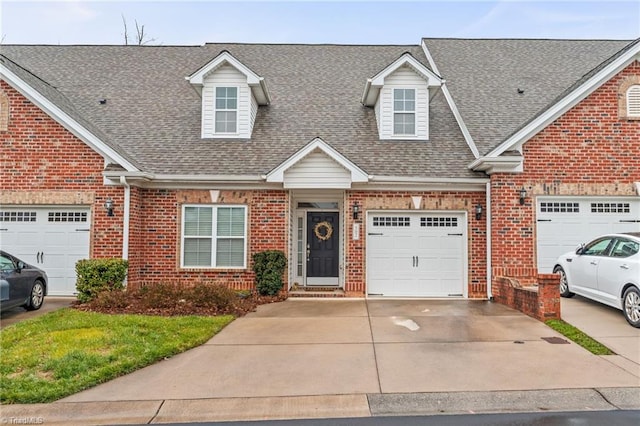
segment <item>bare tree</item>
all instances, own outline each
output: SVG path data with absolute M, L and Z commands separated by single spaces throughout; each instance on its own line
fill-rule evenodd
M 126 19 L 124 15 L 122 15 L 122 18 L 124 30 L 124 45 L 135 44 L 139 46 L 154 42 L 157 39 L 153 38 L 148 38 L 148 34 L 145 34 L 145 29 L 144 25 L 139 25 L 137 21 L 138 20 L 134 20 L 136 32 L 135 36 L 130 36 L 128 32 L 128 28 Z M 130 43 L 131 40 L 134 43 Z

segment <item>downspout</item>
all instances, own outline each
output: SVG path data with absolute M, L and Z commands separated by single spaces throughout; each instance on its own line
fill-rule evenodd
M 124 186 L 125 190 L 124 195 L 124 206 L 123 229 L 122 259 L 128 260 L 129 246 L 130 220 L 130 201 L 131 203 L 130 186 L 126 181 L 126 177 L 120 175 L 120 183 Z
M 486 241 L 487 247 L 486 252 L 487 274 L 487 296 L 489 300 L 493 299 L 491 284 L 492 280 L 492 232 L 491 209 L 491 182 L 487 182 L 486 185 Z

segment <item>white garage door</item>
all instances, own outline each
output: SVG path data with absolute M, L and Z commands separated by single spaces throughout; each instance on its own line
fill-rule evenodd
M 2 249 L 31 264 L 46 271 L 49 281 L 48 295 L 73 295 L 76 291 L 75 286 L 76 282 L 75 263 L 80 259 L 89 258 L 90 212 L 89 208 L 31 208 L 23 206 L 19 208 L 3 208 L 0 212 L 0 232 Z
M 540 273 L 551 273 L 556 261 L 557 257 L 568 251 L 575 250 L 581 243 L 585 243 L 601 234 L 640 231 L 640 200 L 628 198 L 576 197 L 545 197 L 537 199 L 537 253 L 538 269 Z
M 404 297 L 440 297 L 463 296 L 466 272 L 467 232 L 466 217 L 464 213 L 394 212 L 369 212 L 367 227 L 367 293 L 373 295 Z

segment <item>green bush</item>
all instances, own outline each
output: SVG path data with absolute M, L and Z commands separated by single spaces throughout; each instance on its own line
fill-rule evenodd
M 277 295 L 283 285 L 283 276 L 287 263 L 286 255 L 282 251 L 274 250 L 268 250 L 253 254 L 253 270 L 256 275 L 256 288 L 259 294 L 272 296 Z
M 76 264 L 77 281 L 76 286 L 78 293 L 78 300 L 83 303 L 90 301 L 102 291 L 123 290 L 128 267 L 128 261 L 123 259 L 111 258 L 104 259 L 85 259 L 79 260 Z

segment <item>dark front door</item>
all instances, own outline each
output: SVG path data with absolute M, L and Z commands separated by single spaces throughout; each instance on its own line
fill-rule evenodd
M 339 268 L 339 212 L 307 212 L 307 284 L 338 284 Z M 330 278 L 336 278 L 332 281 Z

